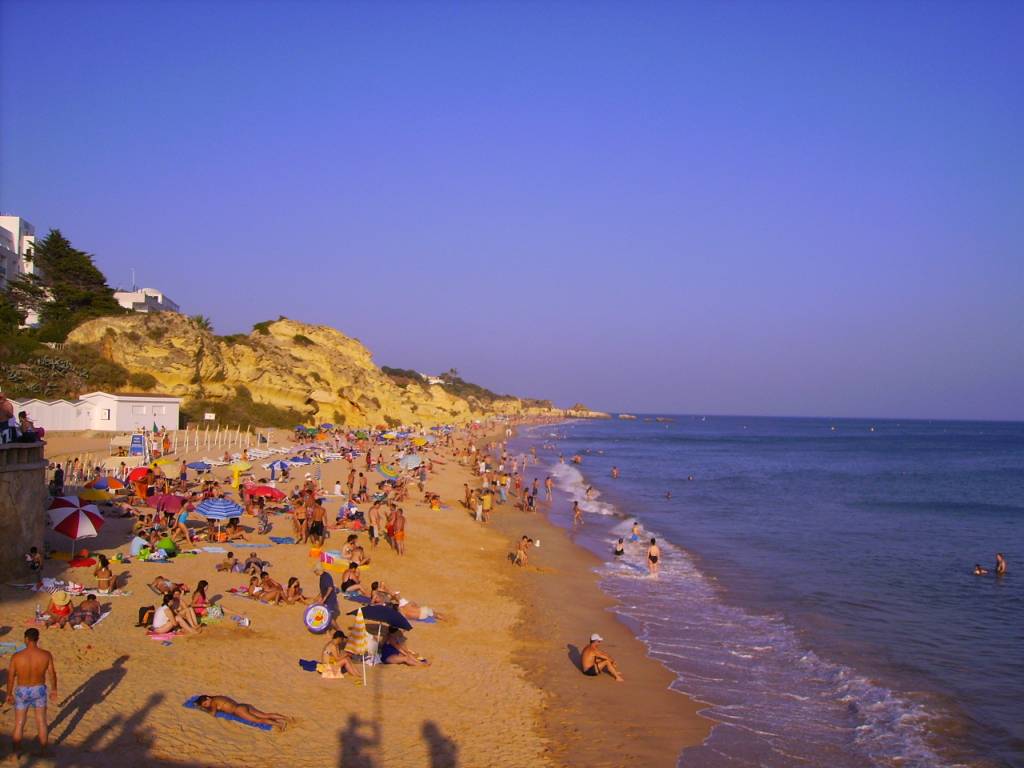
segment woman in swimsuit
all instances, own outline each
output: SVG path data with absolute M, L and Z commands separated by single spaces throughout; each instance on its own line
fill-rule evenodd
M 624 554 L 624 538 L 619 538 L 614 548 L 614 556 L 618 557 L 622 557 Z
M 200 620 L 206 616 L 209 602 L 206 593 L 208 582 L 205 580 L 200 580 L 197 585 L 193 593 L 191 601 L 191 608 L 195 615 Z
M 358 568 L 358 564 L 354 562 L 350 562 L 349 567 L 342 576 L 342 583 L 341 592 L 344 593 L 352 591 L 360 593 L 364 596 L 369 597 L 370 595 L 360 581 Z
M 285 593 L 285 601 L 290 604 L 298 603 L 303 604 L 307 603 L 308 599 L 304 595 L 298 578 L 293 576 L 289 579 Z
M 659 565 L 660 551 L 655 538 L 651 538 L 647 553 L 648 564 L 648 568 L 650 575 L 656 577 L 659 571 Z
M 112 572 L 109 566 L 109 562 L 106 556 L 98 553 L 97 558 L 98 564 L 94 571 L 94 576 L 97 580 L 97 589 L 101 592 L 112 592 L 114 579 Z

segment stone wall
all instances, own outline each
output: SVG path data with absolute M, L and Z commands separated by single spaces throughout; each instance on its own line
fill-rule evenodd
M 25 574 L 24 555 L 32 545 L 42 548 L 45 527 L 45 509 L 48 493 L 46 488 L 44 450 L 44 443 L 26 444 L 12 443 L 0 446 L 0 580 Z

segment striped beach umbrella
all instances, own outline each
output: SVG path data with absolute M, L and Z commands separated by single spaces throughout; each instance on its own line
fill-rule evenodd
M 244 511 L 243 508 L 236 503 L 226 498 L 211 498 L 203 501 L 197 506 L 196 511 L 209 520 L 224 520 L 236 517 L 241 517 Z
M 48 515 L 54 531 L 58 532 L 72 540 L 72 556 L 74 553 L 74 543 L 79 539 L 96 537 L 105 522 L 104 518 L 95 505 L 82 500 L 77 496 L 55 497 L 49 508 Z
M 379 464 L 377 467 L 377 471 L 384 477 L 391 480 L 398 478 L 400 473 L 398 469 L 392 465 Z
M 369 636 L 367 631 L 364 617 L 361 609 L 356 611 L 355 622 L 350 629 L 348 640 L 345 647 L 345 651 L 353 655 L 358 655 L 362 657 L 363 684 L 366 685 L 366 657 L 369 653 Z

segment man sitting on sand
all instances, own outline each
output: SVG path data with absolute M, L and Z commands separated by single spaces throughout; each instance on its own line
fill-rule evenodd
M 599 634 L 595 633 L 590 636 L 590 641 L 583 649 L 581 655 L 581 667 L 584 674 L 590 676 L 599 676 L 603 671 L 613 676 L 616 681 L 624 683 L 624 679 L 620 674 L 612 658 L 602 651 L 598 646 L 604 640 Z
M 212 715 L 222 712 L 232 715 L 242 720 L 252 723 L 276 726 L 282 730 L 286 729 L 290 719 L 282 714 L 264 712 L 248 704 L 237 702 L 228 697 L 216 695 L 200 695 L 196 700 L 196 706 Z
M 380 649 L 381 662 L 385 664 L 398 664 L 419 667 L 430 666 L 430 662 L 417 654 L 406 646 L 402 632 L 396 628 L 391 628 L 385 642 Z

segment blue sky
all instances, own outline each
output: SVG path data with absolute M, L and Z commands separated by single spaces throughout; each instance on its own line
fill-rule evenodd
M 425 3 L 232 2 L 92 3 L 4 0 L 0 16 L 0 209 L 24 215 L 41 230 L 55 227 L 92 254 L 114 284 L 126 284 L 134 267 L 140 284 L 162 288 L 188 312 L 210 315 L 219 333 L 239 332 L 278 314 L 337 327 L 368 344 L 378 363 L 433 372 L 451 367 L 493 389 L 618 411 L 1024 419 L 1024 45 L 1024 4 L 1007 2 Z

